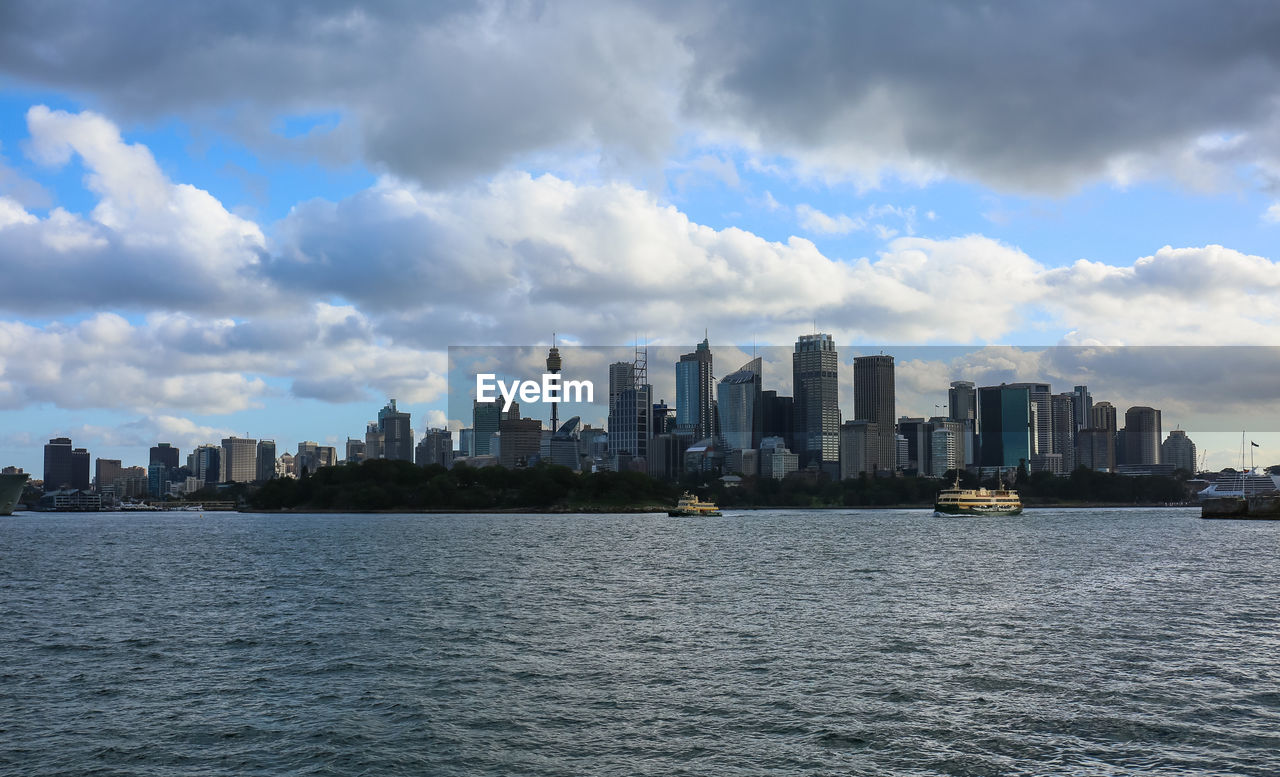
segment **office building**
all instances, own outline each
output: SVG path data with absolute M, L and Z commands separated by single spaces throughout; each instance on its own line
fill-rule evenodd
M 397 410 L 396 399 L 391 398 L 385 406 L 378 412 L 377 431 L 380 436 L 381 448 L 380 458 L 412 462 L 414 458 L 414 450 L 413 431 L 410 424 L 410 414 Z
M 110 490 L 113 486 L 115 479 L 122 476 L 124 471 L 121 460 L 117 459 L 108 459 L 98 458 L 95 462 L 95 469 L 93 485 L 99 492 Z
M 770 436 L 762 439 L 759 458 L 760 477 L 781 480 L 790 474 L 799 471 L 799 457 L 786 447 L 786 438 L 775 436 Z
M 721 435 L 725 443 L 726 452 L 758 449 L 763 435 L 762 392 L 762 359 L 758 357 L 721 380 L 717 387 L 717 406 Z
M 426 467 L 436 465 L 451 467 L 453 462 L 454 454 L 452 432 L 446 428 L 426 429 L 422 439 L 418 444 L 415 451 L 415 461 L 418 466 Z
M 66 437 L 52 438 L 44 447 L 44 470 L 43 474 L 44 490 L 47 492 L 71 487 L 73 481 L 72 452 L 73 448 L 71 439 Z
M 192 455 L 193 461 L 192 474 L 200 479 L 205 486 L 214 485 L 222 481 L 221 476 L 222 447 L 206 444 L 198 446 Z
M 1129 407 L 1125 414 L 1124 440 L 1125 452 L 1123 464 L 1129 466 L 1146 466 L 1161 463 L 1161 422 L 1160 411 L 1146 406 Z
M 148 464 L 161 464 L 170 469 L 179 469 L 179 464 L 180 454 L 178 449 L 167 442 L 161 442 L 150 448 Z
M 854 358 L 854 420 L 868 421 L 876 426 L 876 435 L 873 446 L 868 450 L 872 460 L 868 463 L 878 470 L 896 471 L 898 467 L 895 421 L 895 393 L 894 360 L 892 356 L 881 354 Z
M 676 429 L 685 431 L 696 440 L 701 440 L 715 435 L 715 414 L 713 408 L 713 361 L 707 338 L 696 346 L 694 352 L 682 355 L 676 366 Z
M 1025 464 L 1029 469 L 1033 450 L 1032 407 L 1031 392 L 1027 384 L 1007 385 L 982 387 L 976 390 L 978 435 L 979 442 L 978 465 L 984 468 L 1014 468 Z
M 348 437 L 345 446 L 345 462 L 349 464 L 357 464 L 365 460 L 367 442 L 361 439 Z
M 1171 431 L 1161 446 L 1161 463 L 1169 465 L 1175 470 L 1184 470 L 1193 475 L 1197 472 L 1197 459 L 1196 447 L 1193 441 L 1188 438 L 1184 430 L 1177 429 Z
M 257 479 L 257 439 L 231 437 L 222 439 L 222 482 L 248 483 Z
M 475 430 L 472 428 L 463 428 L 459 430 L 458 445 L 458 455 L 462 457 L 469 457 L 475 455 Z
M 842 423 L 839 434 L 839 445 L 840 479 L 858 478 L 862 474 L 874 474 L 878 465 L 880 435 L 876 425 L 866 420 L 854 420 Z
M 961 441 L 963 422 L 948 419 L 947 423 L 938 424 L 929 435 L 929 444 L 930 450 L 928 475 L 938 478 L 944 477 L 948 471 L 963 469 L 963 448 Z
M 1077 395 L 1073 392 L 1057 394 L 1050 397 L 1051 421 L 1049 458 L 1046 462 L 1046 470 L 1056 475 L 1067 475 L 1076 468 L 1075 442 L 1078 432 L 1076 425 L 1076 415 Z
M 792 450 L 798 455 L 801 468 L 838 463 L 840 448 L 840 417 L 838 387 L 838 356 L 831 336 L 823 332 L 810 335 L 801 335 L 796 342 L 792 356 L 793 376 L 793 420 L 794 440 Z
M 610 399 L 611 411 L 608 421 L 608 437 L 610 466 L 618 471 L 630 470 L 647 471 L 648 446 L 652 433 L 652 386 L 647 383 L 647 351 L 637 347 L 634 361 L 630 363 L 618 362 L 610 366 Z
M 274 440 L 260 440 L 257 445 L 256 460 L 256 471 L 255 480 L 263 482 L 276 478 L 276 445 Z
M 1076 385 L 1072 391 L 1073 411 L 1073 421 L 1076 432 L 1092 426 L 1092 413 L 1093 399 L 1086 385 Z
M 762 394 L 762 437 L 780 437 L 784 442 L 784 446 L 794 439 L 794 404 L 791 396 L 779 396 L 775 390 L 764 390 Z
M 499 422 L 500 444 L 498 459 L 501 465 L 509 469 L 528 466 L 535 463 L 540 453 L 542 430 L 542 421 L 535 419 L 514 417 L 514 412 Z
M 498 432 L 502 413 L 502 405 L 498 400 L 486 402 L 473 401 L 473 427 L 474 450 L 471 455 L 478 456 L 492 455 L 490 448 L 491 437 Z
M 948 415 L 951 419 L 963 422 L 976 420 L 976 394 L 975 383 L 968 381 L 952 381 L 948 393 Z
M 1079 431 L 1076 438 L 1076 466 L 1099 471 L 1111 472 L 1115 470 L 1114 452 L 1115 438 L 1114 432 L 1104 429 L 1085 428 Z

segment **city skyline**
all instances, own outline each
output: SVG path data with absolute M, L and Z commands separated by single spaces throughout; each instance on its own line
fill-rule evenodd
M 934 14 L 847 3 L 782 6 L 500 5 L 239 8 L 221 16 L 192 5 L 143 2 L 90 8 L 19 2 L 6 10 L 0 53 L 0 464 L 37 468 L 46 440 L 66 436 L 113 459 L 165 439 L 187 446 L 234 435 L 341 447 L 371 420 L 368 408 L 396 396 L 420 429 L 447 425 L 447 346 L 463 344 L 580 344 L 641 342 L 692 351 L 702 332 L 733 346 L 725 367 L 750 361 L 749 342 L 784 348 L 806 331 L 828 331 L 842 350 L 903 346 L 1208 345 L 1280 343 L 1280 188 L 1275 138 L 1280 67 L 1256 29 L 1271 29 L 1280 11 L 1268 3 L 1150 9 L 1086 2 L 1048 12 L 939 3 Z M 1245 406 L 1215 415 L 1115 391 L 1224 436 L 1207 447 L 1225 463 L 1240 428 L 1280 450 L 1280 422 L 1257 413 L 1280 398 L 1269 360 L 1238 365 L 1204 385 L 1168 389 L 1207 406 L 1216 396 Z M 899 358 L 899 405 L 912 415 L 931 415 L 919 386 L 962 377 L 946 365 Z M 1112 363 L 1106 377 L 1123 385 L 1169 385 L 1161 366 Z M 1016 380 L 1050 380 L 1015 364 Z

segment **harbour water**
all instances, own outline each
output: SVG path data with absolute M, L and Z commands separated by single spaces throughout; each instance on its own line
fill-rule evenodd
M 20 514 L 0 520 L 0 775 L 1050 775 L 1276 775 L 1280 767 L 1280 522 L 1201 521 L 1194 509 L 1032 510 L 1018 518 L 936 518 L 929 511 L 729 512 L 720 518 L 676 519 L 664 515 L 512 516 L 149 514 Z

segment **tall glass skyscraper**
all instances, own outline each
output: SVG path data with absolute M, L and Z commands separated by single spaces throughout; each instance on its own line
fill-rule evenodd
M 690 432 L 694 440 L 699 441 L 715 435 L 715 417 L 712 398 L 713 372 L 712 355 L 706 338 L 696 346 L 695 352 L 682 355 L 676 366 L 676 429 Z
M 838 357 L 831 335 L 815 333 L 811 335 L 801 335 L 797 341 L 793 355 L 794 434 L 793 451 L 798 454 L 800 467 L 806 467 L 814 463 L 837 463 L 839 459 L 839 447 L 840 413 L 838 403 Z
M 895 433 L 895 398 L 894 361 L 892 356 L 881 354 L 854 358 L 854 386 L 855 420 L 865 420 L 877 425 L 868 459 L 869 463 L 877 470 L 895 471 L 897 463 Z
M 759 448 L 763 429 L 762 394 L 762 359 L 758 357 L 721 380 L 717 388 L 717 408 L 720 420 L 720 427 L 726 450 L 754 450 Z
M 1031 392 L 1027 383 L 1019 386 L 1000 386 L 977 388 L 977 401 L 979 440 L 979 466 L 1009 468 L 1025 463 L 1029 468 L 1032 455 L 1032 407 Z

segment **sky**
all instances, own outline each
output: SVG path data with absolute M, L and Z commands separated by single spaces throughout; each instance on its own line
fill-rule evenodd
M 419 431 L 449 421 L 448 346 L 512 346 L 649 344 L 683 352 L 708 335 L 724 375 L 751 346 L 786 346 L 815 329 L 832 334 L 846 362 L 858 351 L 899 351 L 900 415 L 932 415 L 950 380 L 1000 375 L 1055 384 L 1087 376 L 1096 400 L 1163 406 L 1165 429 L 1186 428 L 1216 467 L 1237 463 L 1241 428 L 1280 463 L 1277 365 L 1280 318 L 1280 6 L 1266 2 L 881 3 L 377 2 L 66 3 L 56 1 L 0 4 L 0 461 L 41 473 L 43 443 L 62 434 L 99 456 L 145 465 L 147 447 L 163 439 L 186 449 L 230 435 L 275 439 L 281 452 L 306 439 L 342 446 L 393 396 Z M 1120 346 L 1199 346 L 1200 350 L 1134 350 Z M 1057 353 L 1096 358 L 1066 366 Z

